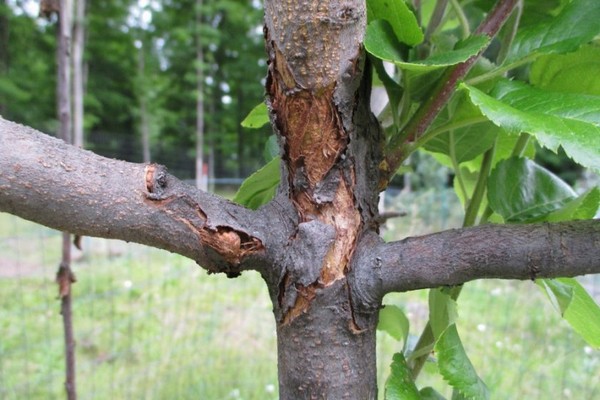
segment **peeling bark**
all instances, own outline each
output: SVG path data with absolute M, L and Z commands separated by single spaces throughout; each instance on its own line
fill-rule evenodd
M 376 167 L 382 158 L 380 149 L 383 139 L 378 125 L 369 112 L 369 80 L 361 89 L 365 60 L 362 43 L 366 21 L 365 3 L 361 1 L 322 1 L 310 0 L 305 2 L 269 1 L 265 3 L 265 36 L 269 58 L 269 69 L 267 81 L 268 104 L 282 153 L 282 181 L 280 191 L 286 195 L 297 213 L 299 223 L 285 250 L 287 255 L 277 263 L 281 273 L 276 283 L 277 292 L 273 294 L 278 333 L 280 395 L 282 399 L 312 399 L 375 398 L 377 393 L 374 355 L 377 312 L 362 318 L 356 318 L 347 277 L 351 261 L 360 236 L 367 230 L 376 229 L 375 219 L 379 178 Z

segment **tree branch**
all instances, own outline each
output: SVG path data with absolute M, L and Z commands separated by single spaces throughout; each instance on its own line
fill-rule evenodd
M 365 238 L 354 263 L 356 282 L 354 291 L 372 306 L 387 293 L 461 284 L 472 280 L 490 278 L 523 280 L 541 278 L 569 277 L 600 272 L 600 219 L 568 222 L 524 225 L 485 225 L 471 228 L 452 230 L 395 242 L 375 244 L 376 238 Z
M 281 224 L 272 211 L 269 218 L 261 218 L 266 211 L 252 211 L 221 198 L 198 190 L 167 173 L 164 167 L 154 164 L 136 164 L 104 158 L 93 153 L 66 144 L 62 141 L 0 118 L 0 211 L 8 212 L 55 229 L 68 231 L 74 234 L 118 239 L 140 243 L 167 250 L 189 257 L 211 272 L 223 272 L 235 277 L 244 269 L 259 269 L 266 255 L 265 246 L 281 228 L 273 229 L 270 223 Z

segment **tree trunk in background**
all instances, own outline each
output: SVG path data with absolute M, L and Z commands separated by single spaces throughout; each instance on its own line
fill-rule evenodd
M 7 75 L 9 68 L 9 51 L 8 47 L 9 43 L 9 28 L 8 7 L 5 0 L 0 0 L 0 75 Z M 6 113 L 7 105 L 4 98 L 0 98 L 0 115 L 4 115 Z
M 85 39 L 85 10 L 86 4 L 85 0 L 75 0 L 75 16 L 73 28 L 73 76 L 73 143 L 75 146 L 84 147 L 84 77 L 84 63 L 83 58 Z
M 203 87 L 204 75 L 203 71 L 204 65 L 204 58 L 201 33 L 202 16 L 201 11 L 204 0 L 196 0 L 196 80 L 197 84 L 196 119 L 196 161 L 195 165 L 196 173 L 196 187 L 202 190 L 207 190 L 207 175 L 204 169 L 204 159 L 203 155 L 204 151 L 204 98 Z
M 139 106 L 140 108 L 140 124 L 143 160 L 144 163 L 150 163 L 151 159 L 150 144 L 150 136 L 148 116 L 147 105 L 147 101 L 144 88 L 145 88 L 145 50 L 146 42 L 141 38 L 141 45 L 139 50 L 138 67 L 138 73 L 140 84 Z
M 71 120 L 72 116 L 71 111 L 71 48 L 72 16 L 73 4 L 71 0 L 61 0 L 58 15 L 59 19 L 57 54 L 58 66 L 57 70 L 58 76 L 57 82 L 58 114 L 60 130 L 59 135 L 66 143 L 73 143 L 72 127 Z M 67 232 L 63 232 L 62 239 L 62 258 L 56 277 L 59 288 L 59 296 L 61 300 L 61 313 L 63 320 L 66 370 L 65 387 L 68 400 L 76 400 L 75 345 L 72 322 L 72 296 L 71 285 L 75 280 L 70 266 L 71 260 L 71 235 Z
M 60 0 L 59 24 L 57 38 L 58 42 L 57 51 L 57 62 L 58 66 L 57 71 L 58 75 L 57 84 L 57 102 L 58 106 L 57 113 L 60 128 L 58 136 L 68 143 L 73 143 L 72 127 L 71 98 L 71 52 L 72 0 Z
M 237 124 L 237 136 L 238 174 L 237 174 L 239 178 L 246 178 L 246 169 L 244 153 L 245 140 L 243 127 L 239 124 Z M 244 117 L 242 110 L 243 102 L 244 104 L 243 92 L 240 84 L 237 91 L 237 105 L 238 103 L 237 112 L 237 120 L 242 121 Z

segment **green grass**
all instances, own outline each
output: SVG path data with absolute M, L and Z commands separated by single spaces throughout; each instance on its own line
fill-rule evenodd
M 84 254 L 73 266 L 78 280 L 74 287 L 74 321 L 77 346 L 77 385 L 80 399 L 277 399 L 276 341 L 270 301 L 263 283 L 257 274 L 247 273 L 237 280 L 218 275 L 209 276 L 191 261 L 162 251 L 112 241 L 84 238 Z M 471 360 L 491 390 L 493 399 L 541 399 L 552 398 L 592 399 L 600 397 L 600 353 L 586 346 L 567 326 L 532 282 L 486 281 L 466 285 L 459 306 L 459 331 Z M 5 214 L 0 215 L 0 399 L 43 399 L 64 398 L 63 335 L 54 275 L 59 261 L 60 234 Z M 399 305 L 409 314 L 414 335 L 424 326 L 427 315 L 427 293 L 421 292 L 387 295 L 385 303 Z M 402 346 L 386 334 L 378 332 L 378 362 L 380 388 L 387 376 L 392 354 Z M 435 364 L 429 362 L 418 382 L 419 386 L 431 385 L 449 395 L 446 384 L 434 374 Z M 426 222 L 420 221 L 402 234 L 421 234 Z M 393 236 L 396 228 L 385 233 Z M 402 225 L 401 219 L 391 224 Z

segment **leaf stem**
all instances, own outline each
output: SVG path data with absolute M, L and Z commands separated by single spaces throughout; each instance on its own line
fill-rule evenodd
M 466 202 L 468 202 L 468 194 L 465 186 L 464 181 L 461 170 L 456 157 L 455 140 L 454 131 L 450 131 L 450 156 L 455 173 L 455 176 L 459 184 L 460 189 Z
M 506 65 L 500 66 L 488 72 L 467 80 L 465 82 L 470 85 L 475 85 L 484 82 L 502 75 L 508 71 L 514 69 L 531 62 L 535 60 L 539 56 L 536 54 L 532 54 L 522 59 Z
M 411 147 L 415 150 L 421 147 L 428 142 L 428 141 L 445 132 L 470 126 L 479 123 L 488 121 L 487 117 L 481 116 L 477 116 L 453 122 L 450 122 L 446 124 L 440 126 L 427 132 L 422 136 L 415 141 Z
M 522 132 L 519 137 L 511 153 L 511 157 L 520 157 L 522 156 L 531 137 L 528 133 Z M 488 203 L 480 219 L 480 224 L 485 224 L 493 213 L 493 211 Z
M 496 61 L 497 64 L 502 64 L 505 60 L 511 47 L 518 30 L 520 22 L 523 9 L 523 0 L 519 0 L 515 7 L 515 11 L 510 19 L 508 20 L 505 28 L 508 32 L 504 37 L 501 43 L 501 45 Z
M 458 19 L 462 30 L 462 38 L 465 39 L 471 34 L 468 19 L 465 14 L 464 11 L 460 5 L 457 0 L 450 0 L 451 4 Z
M 435 32 L 440 25 L 443 19 L 447 6 L 448 0 L 437 0 L 435 6 L 434 10 L 431 17 L 425 33 L 425 41 L 428 42 L 430 38 Z
M 494 143 L 492 147 L 484 153 L 480 170 L 476 186 L 466 211 L 463 223 L 463 227 L 467 227 L 474 226 L 483 200 L 483 197 L 486 191 L 487 181 L 491 168 L 493 159 L 495 154 L 496 144 Z

